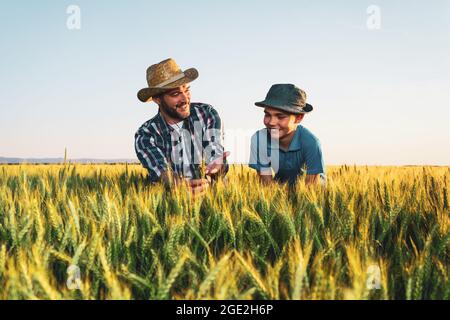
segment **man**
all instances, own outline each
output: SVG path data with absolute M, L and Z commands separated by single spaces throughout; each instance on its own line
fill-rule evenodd
M 292 84 L 275 84 L 270 89 L 264 101 L 256 102 L 256 106 L 264 108 L 264 124 L 266 128 L 259 131 L 252 136 L 251 140 L 250 167 L 257 171 L 261 181 L 267 183 L 273 180 L 293 185 L 304 172 L 306 166 L 306 176 L 305 181 L 307 185 L 314 184 L 320 181 L 323 185 L 326 181 L 325 170 L 320 143 L 318 139 L 307 129 L 300 124 L 306 114 L 312 111 L 313 107 L 306 102 L 306 93 Z M 272 177 L 272 170 L 276 172 Z
M 173 59 L 167 59 L 149 67 L 147 71 L 147 77 L 148 87 L 141 89 L 138 93 L 138 99 L 143 102 L 153 101 L 160 107 L 157 115 L 143 124 L 135 134 L 135 148 L 138 159 L 149 172 L 149 179 L 152 183 L 161 181 L 167 184 L 187 182 L 194 194 L 203 193 L 209 185 L 208 176 L 214 179 L 227 173 L 228 165 L 225 159 L 229 153 L 225 153 L 221 141 L 221 120 L 216 110 L 211 105 L 191 102 L 191 96 L 189 84 L 198 77 L 198 71 L 194 68 L 187 69 L 183 72 Z M 202 176 L 202 166 L 203 162 L 206 166 L 203 171 L 206 176 Z

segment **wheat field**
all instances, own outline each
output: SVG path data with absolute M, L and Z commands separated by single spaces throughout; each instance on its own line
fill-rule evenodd
M 301 182 L 294 188 L 276 184 L 265 186 L 258 183 L 254 172 L 244 166 L 232 166 L 227 179 L 214 185 L 203 198 L 193 199 L 184 187 L 168 191 L 161 185 L 150 186 L 145 182 L 145 170 L 140 165 L 93 165 L 67 164 L 63 165 L 0 165 L 0 299 L 450 299 L 449 264 L 449 207 L 448 190 L 450 167 L 391 167 L 337 166 L 327 168 L 328 185 L 308 188 Z

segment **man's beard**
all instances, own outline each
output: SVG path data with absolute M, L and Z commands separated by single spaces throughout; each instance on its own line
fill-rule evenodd
M 185 119 L 190 115 L 189 108 L 189 100 L 185 103 L 179 103 L 175 108 L 171 108 L 168 104 L 165 103 L 164 99 L 161 99 L 161 107 L 167 115 L 176 120 L 177 120 L 181 121 Z M 185 107 L 183 106 L 187 105 L 188 110 L 187 114 L 184 112 L 180 112 L 178 111 L 179 109 Z

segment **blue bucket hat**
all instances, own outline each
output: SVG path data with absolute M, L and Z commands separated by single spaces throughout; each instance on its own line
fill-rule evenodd
M 313 110 L 313 106 L 307 103 L 306 102 L 306 92 L 292 84 L 274 84 L 270 89 L 266 96 L 265 100 L 260 102 L 256 102 L 255 105 L 259 107 L 270 107 L 278 109 L 287 112 L 295 114 L 309 113 Z

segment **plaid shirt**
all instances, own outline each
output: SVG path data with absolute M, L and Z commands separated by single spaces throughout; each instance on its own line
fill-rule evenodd
M 223 142 L 221 120 L 217 112 L 211 105 L 200 103 L 190 103 L 190 116 L 183 121 L 184 137 L 187 140 L 191 150 L 183 150 L 181 136 L 174 128 L 166 123 L 160 112 L 154 117 L 143 124 L 138 130 L 135 135 L 135 148 L 137 156 L 142 164 L 149 172 L 149 180 L 152 182 L 158 182 L 162 172 L 167 171 L 169 167 L 178 177 L 184 177 L 187 170 L 193 178 L 200 178 L 200 164 L 202 160 L 207 164 L 217 158 L 223 157 L 224 149 L 221 143 Z M 190 158 L 190 163 L 184 163 L 183 158 L 183 152 L 187 152 L 187 157 Z M 224 163 L 225 175 L 228 170 L 228 165 L 225 159 Z

